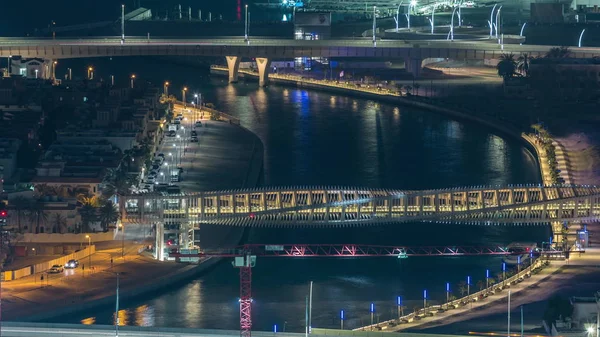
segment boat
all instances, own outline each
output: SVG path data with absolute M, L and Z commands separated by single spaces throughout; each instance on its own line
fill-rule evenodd
M 538 248 L 536 243 L 524 242 L 515 242 L 508 245 L 507 248 L 508 252 L 510 252 L 510 255 L 506 255 L 502 261 L 508 265 L 517 265 L 518 263 L 522 263 L 536 252 Z

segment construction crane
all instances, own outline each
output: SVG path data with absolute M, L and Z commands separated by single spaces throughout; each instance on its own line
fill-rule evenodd
M 401 259 L 413 256 L 469 256 L 492 255 L 508 255 L 512 253 L 505 247 L 497 246 L 441 246 L 419 247 L 391 246 L 344 244 L 249 244 L 227 249 L 204 250 L 188 249 L 170 252 L 169 257 L 175 257 L 178 262 L 197 262 L 202 258 L 210 257 L 233 258 L 232 265 L 240 270 L 240 337 L 251 337 L 252 319 L 251 311 L 252 307 L 252 269 L 255 265 L 257 257 L 382 257 L 396 257 Z

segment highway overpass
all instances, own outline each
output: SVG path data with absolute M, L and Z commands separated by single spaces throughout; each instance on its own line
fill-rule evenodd
M 259 72 L 259 83 L 263 85 L 267 83 L 270 61 L 275 60 L 290 60 L 297 57 L 364 58 L 404 60 L 406 70 L 418 76 L 424 60 L 430 58 L 446 58 L 460 60 L 478 60 L 499 58 L 504 52 L 517 54 L 526 53 L 532 57 L 544 56 L 552 46 L 506 44 L 502 47 L 492 40 L 483 40 L 463 42 L 457 41 L 434 40 L 420 41 L 378 40 L 375 46 L 371 40 L 317 40 L 313 41 L 284 39 L 252 39 L 247 43 L 241 38 L 229 37 L 210 39 L 187 39 L 155 38 L 149 39 L 129 38 L 122 44 L 120 39 L 114 38 L 46 39 L 11 38 L 0 39 L 0 57 L 19 56 L 26 58 L 41 58 L 49 60 L 72 58 L 133 56 L 173 56 L 226 57 L 229 70 L 229 80 L 234 83 L 237 79 L 237 72 L 241 58 L 256 58 Z M 600 48 L 572 48 L 571 57 L 578 58 L 588 58 L 600 56 Z

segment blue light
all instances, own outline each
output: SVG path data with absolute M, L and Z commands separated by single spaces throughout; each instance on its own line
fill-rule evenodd
M 427 299 L 427 290 L 424 290 L 423 294 L 423 298 L 426 299 Z
M 450 283 L 447 283 L 446 286 L 446 291 L 449 292 L 450 292 Z
M 275 323 L 274 328 L 274 333 L 277 333 L 277 326 Z
M 471 284 L 471 280 L 470 276 L 467 276 L 467 284 L 470 285 Z
M 507 263 L 503 262 L 502 267 L 502 271 L 506 271 L 506 264 Z
M 518 264 L 521 264 L 521 257 L 519 254 L 518 259 Z
M 375 308 L 374 303 L 371 303 L 370 310 L 370 312 L 374 313 L 375 312 Z
M 487 270 L 486 271 L 486 278 L 489 278 L 490 276 L 489 277 L 490 273 L 489 269 Z
M 397 304 L 398 306 L 402 306 L 402 298 L 403 297 L 399 296 L 397 298 Z
M 549 240 L 549 243 L 552 244 L 553 240 L 552 235 Z
M 344 320 L 344 310 L 341 310 L 340 312 L 340 316 L 341 320 Z

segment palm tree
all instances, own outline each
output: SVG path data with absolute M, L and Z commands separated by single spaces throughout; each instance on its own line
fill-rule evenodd
M 81 216 L 82 226 L 85 231 L 90 231 L 90 224 L 95 221 L 96 221 L 97 217 L 97 215 L 96 208 L 88 204 L 84 204 L 83 206 L 79 208 L 79 212 Z
M 21 221 L 22 215 L 24 215 L 27 210 L 30 203 L 30 201 L 22 196 L 19 196 L 14 199 L 11 203 L 13 206 L 16 213 L 17 217 L 18 232 L 21 233 L 22 231 L 22 226 Z
M 66 218 L 57 212 L 51 219 L 52 227 L 53 225 L 52 232 L 55 233 L 63 233 L 64 226 L 65 228 L 67 224 Z
M 500 56 L 500 60 L 496 66 L 498 75 L 504 79 L 505 81 L 510 78 L 514 76 L 516 68 L 516 62 L 514 58 L 515 57 L 513 53 L 507 54 L 505 53 Z
M 461 296 L 465 296 L 465 295 L 467 292 L 467 285 L 465 281 L 460 281 L 458 285 L 459 289 L 459 291 L 461 294 Z
M 569 48 L 565 46 L 561 46 L 563 47 L 554 47 L 552 48 L 546 53 L 545 58 L 566 58 L 570 56 L 571 52 Z
M 517 69 L 523 76 L 527 77 L 528 75 L 529 66 L 530 62 L 530 58 L 528 54 L 524 53 L 525 54 L 521 54 L 517 60 Z
M 35 233 L 40 233 L 40 226 L 41 222 L 46 222 L 48 219 L 48 214 L 45 212 L 44 207 L 41 203 L 35 201 L 29 204 L 28 211 L 27 211 L 31 222 L 35 222 L 36 226 Z
M 119 219 L 120 215 L 116 205 L 114 205 L 112 201 L 107 201 L 100 209 L 99 215 L 99 219 L 102 227 L 105 231 L 107 230 L 109 225 L 116 222 Z

